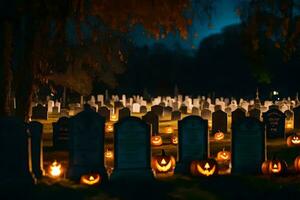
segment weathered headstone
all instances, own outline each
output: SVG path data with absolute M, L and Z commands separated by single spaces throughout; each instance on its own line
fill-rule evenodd
M 186 105 L 182 104 L 179 110 L 182 114 L 187 114 L 187 109 L 188 109 Z
M 249 112 L 249 116 L 257 119 L 260 120 L 261 116 L 261 111 L 259 109 L 255 108 L 251 109 Z
M 215 112 L 212 115 L 212 133 L 216 133 L 216 132 L 220 131 L 224 133 L 227 133 L 227 114 L 221 110 L 219 110 Z
M 40 178 L 44 175 L 43 164 L 43 146 L 42 141 L 43 125 L 42 123 L 35 121 L 31 121 L 33 122 L 30 122 L 28 127 L 29 129 L 31 140 L 31 146 L 30 144 L 31 149 L 31 153 L 32 171 L 33 173 L 36 178 Z
M 161 117 L 163 114 L 163 107 L 159 105 L 155 105 L 151 107 L 151 111 L 155 113 L 157 116 Z
M 105 106 L 101 107 L 98 109 L 98 113 L 101 114 L 99 115 L 105 118 L 105 121 L 110 121 L 110 110 Z
M 263 120 L 266 126 L 267 137 L 270 138 L 285 138 L 285 114 L 280 111 L 281 110 L 275 109 L 270 109 L 268 112 L 264 113 L 263 114 Z
M 84 111 L 83 111 L 75 116 L 70 118 L 69 125 L 69 138 L 70 136 L 69 143 L 70 147 L 69 156 L 69 164 L 68 175 L 71 180 L 79 180 L 82 175 L 92 173 L 99 173 L 102 178 L 102 182 L 107 182 L 107 175 L 106 170 L 104 166 L 104 137 L 105 119 L 91 109 L 92 108 L 85 107 Z
M 199 108 L 196 107 L 192 107 L 192 115 L 199 115 Z
M 211 120 L 212 115 L 210 110 L 208 109 L 205 109 L 201 110 L 201 117 L 206 120 Z
M 28 133 L 26 130 L 25 124 L 20 120 L 16 118 L 12 117 L 1 117 L 0 120 L 0 182 L 1 185 L 21 185 L 25 187 L 33 184 L 34 182 L 33 178 L 30 172 L 29 165 L 29 160 L 28 151 L 29 153 L 28 144 Z
M 147 107 L 145 106 L 141 106 L 140 109 L 140 113 L 147 113 Z
M 181 112 L 179 111 L 173 111 L 171 114 L 171 120 L 181 120 Z
M 294 115 L 294 128 L 296 129 L 300 129 L 300 106 L 297 106 L 297 107 L 293 109 Z
M 286 120 L 292 120 L 294 116 L 294 115 L 293 111 L 289 110 L 287 110 L 283 113 L 286 115 Z
M 119 110 L 119 118 L 117 119 L 121 120 L 122 119 L 130 116 L 130 109 L 126 107 Z
M 242 108 L 238 108 L 232 112 L 232 121 L 231 126 L 232 126 L 239 121 L 245 118 L 246 116 L 246 111 Z
M 178 163 L 176 164 L 175 173 L 188 173 L 190 168 L 191 161 L 196 160 L 201 160 L 207 158 L 209 150 L 208 143 L 208 121 L 203 119 L 198 116 L 188 116 L 178 122 L 178 138 L 179 142 L 178 149 Z
M 53 130 L 53 148 L 56 149 L 68 149 L 69 147 L 68 143 L 69 139 L 69 126 L 68 121 L 69 123 L 69 118 L 67 117 L 61 117 L 57 122 L 53 122 L 52 124 Z
M 151 139 L 150 129 L 149 125 L 144 122 L 136 117 L 129 117 L 122 120 L 115 124 L 114 146 L 114 150 L 115 154 L 114 170 L 111 176 L 112 181 L 122 180 L 128 182 L 128 181 L 143 180 L 141 181 L 149 180 L 153 180 L 153 173 L 151 167 L 151 154 L 150 137 Z
M 232 134 L 232 173 L 237 174 L 257 174 L 261 172 L 261 164 L 265 161 L 266 157 L 266 153 L 265 130 L 263 123 L 258 120 L 254 118 L 247 117 L 238 121 L 238 122 L 233 125 Z
M 38 104 L 37 105 L 37 106 L 32 107 L 32 114 L 31 118 L 34 119 L 43 119 L 47 120 L 48 118 L 48 114 L 47 110 L 48 111 L 47 107 L 42 106 L 44 105 Z
M 155 135 L 159 133 L 159 119 L 158 115 L 153 112 L 154 111 L 150 111 L 145 114 L 147 115 L 142 116 L 142 120 L 151 125 L 151 131 L 152 135 Z

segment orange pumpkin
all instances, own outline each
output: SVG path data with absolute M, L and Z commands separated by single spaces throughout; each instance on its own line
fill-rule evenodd
M 214 134 L 214 139 L 218 141 L 221 140 L 223 140 L 225 136 L 223 132 L 219 131 Z
M 178 143 L 178 137 L 175 135 L 173 135 L 170 140 L 171 140 L 171 144 L 177 145 Z
M 105 158 L 108 159 L 113 159 L 114 156 L 113 151 L 107 149 L 105 152 Z
M 294 161 L 294 165 L 296 172 L 300 172 L 300 156 L 297 156 Z
M 217 155 L 217 160 L 220 161 L 229 161 L 231 158 L 231 152 L 227 151 L 225 151 L 224 147 L 223 150 L 218 152 Z
M 101 183 L 101 178 L 100 174 L 96 173 L 92 173 L 90 174 L 86 174 L 81 176 L 80 182 L 83 184 L 88 185 L 97 185 Z
M 114 131 L 114 126 L 111 124 L 106 124 L 106 125 L 105 129 L 107 133 L 110 133 Z
M 153 156 L 152 163 L 152 168 L 155 172 L 156 174 L 161 173 L 173 172 L 174 170 L 176 161 L 174 157 L 170 155 L 166 155 L 166 154 L 164 150 L 163 149 L 161 155 L 155 156 Z
M 274 157 L 272 160 L 268 160 L 264 162 L 263 161 L 262 168 L 262 173 L 266 175 L 282 175 L 286 173 L 287 169 L 287 163 L 283 160 L 278 159 Z
M 163 142 L 161 136 L 155 135 L 157 136 L 152 136 L 151 140 L 151 144 L 154 146 L 161 146 Z
M 191 174 L 195 176 L 210 176 L 217 175 L 218 173 L 218 169 L 217 162 L 213 159 L 207 159 L 203 160 L 200 160 L 192 161 L 190 167 Z
M 287 146 L 291 147 L 292 146 L 300 146 L 300 136 L 296 135 L 298 134 L 292 134 L 294 135 L 290 135 L 287 139 Z
M 114 122 L 118 121 L 118 118 L 116 114 L 112 114 L 110 118 L 110 120 Z

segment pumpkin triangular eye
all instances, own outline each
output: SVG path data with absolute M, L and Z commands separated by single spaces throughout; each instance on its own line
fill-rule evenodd
M 162 159 L 161 164 L 165 165 L 167 162 L 166 163 L 165 159 Z
M 276 163 L 275 165 L 274 163 L 273 168 L 277 168 L 278 167 Z
M 204 167 L 205 169 L 209 169 L 210 167 L 209 163 L 206 163 Z
M 96 180 L 95 179 L 93 176 L 89 176 L 89 180 L 92 181 Z

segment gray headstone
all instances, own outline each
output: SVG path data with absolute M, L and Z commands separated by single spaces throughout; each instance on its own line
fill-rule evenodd
M 25 124 L 20 120 L 16 118 L 12 117 L 1 117 L 0 120 L 0 166 L 0 181 L 1 185 L 17 185 L 19 184 L 25 187 L 33 184 L 34 182 L 33 178 L 30 172 L 29 166 L 28 145 L 28 134 L 26 130 Z
M 192 115 L 199 115 L 199 108 L 196 107 L 192 107 Z
M 208 143 L 208 121 L 203 119 L 198 116 L 188 116 L 178 122 L 178 157 L 179 159 L 176 165 L 175 172 L 184 173 L 188 173 L 190 169 L 190 162 L 194 160 L 201 160 L 207 158 L 209 150 Z
M 148 125 L 140 119 L 136 117 L 129 117 L 120 121 L 115 124 L 114 147 L 115 156 L 114 166 L 114 170 L 111 177 L 111 181 L 122 180 L 126 181 L 137 180 L 153 180 L 153 173 L 151 167 L 151 154 L 150 137 L 151 139 L 150 129 L 149 125 Z
M 141 106 L 140 109 L 140 113 L 147 113 L 147 107 L 145 106 Z
M 297 107 L 293 109 L 294 115 L 294 128 L 296 129 L 300 129 L 300 106 Z
M 201 110 L 201 117 L 206 120 L 210 120 L 212 116 L 211 111 L 208 109 L 205 109 Z
M 254 118 L 248 118 L 248 117 L 238 121 L 238 122 L 234 124 L 232 132 L 232 173 L 237 174 L 256 174 L 261 173 L 261 164 L 265 161 L 266 157 L 265 130 L 263 123 L 258 120 Z
M 101 175 L 103 182 L 107 182 L 107 175 L 106 170 L 104 166 L 104 137 L 105 119 L 95 112 L 90 108 L 85 108 L 85 110 L 70 119 L 69 124 L 69 135 L 70 139 L 69 142 L 70 146 L 69 159 L 69 164 L 68 175 L 70 179 L 75 180 L 79 180 L 81 176 L 87 173 L 98 173 Z
M 236 110 L 232 112 L 232 126 L 239 121 L 245 118 L 246 116 L 246 111 L 242 108 L 237 108 Z
M 146 115 L 143 116 L 142 119 L 144 121 L 150 125 L 151 125 L 151 131 L 152 135 L 157 135 L 159 132 L 159 118 L 157 114 L 156 114 L 152 111 L 148 112 L 147 111 Z
M 105 106 L 101 107 L 98 109 L 98 113 L 101 114 L 99 115 L 105 118 L 105 121 L 110 121 L 110 110 Z
M 69 148 L 68 144 L 69 138 L 69 124 L 68 126 L 69 118 L 67 117 L 61 117 L 57 122 L 53 122 L 52 124 L 53 128 L 53 148 L 56 149 L 67 149 Z
M 121 120 L 122 119 L 130 116 L 130 109 L 126 107 L 119 110 L 119 118 L 117 119 Z
M 281 110 L 275 109 L 271 109 L 264 113 L 263 114 L 263 120 L 266 126 L 267 138 L 285 138 L 285 114 L 280 111 Z
M 212 132 L 213 134 L 219 131 L 224 132 L 222 133 L 227 133 L 227 114 L 221 110 L 219 110 L 215 112 L 212 115 Z
M 261 116 L 261 111 L 259 109 L 255 108 L 251 109 L 249 112 L 249 116 L 257 119 L 260 120 Z
M 173 111 L 171 114 L 171 120 L 181 120 L 181 112 L 179 111 Z
M 161 117 L 163 114 L 163 107 L 159 105 L 156 105 L 151 107 L 151 111 L 155 113 L 157 116 Z
M 32 114 L 31 118 L 34 119 L 43 119 L 47 120 L 48 118 L 48 114 L 47 110 L 48 111 L 47 107 L 42 106 L 44 105 L 39 104 L 36 106 L 32 107 Z
M 183 104 L 182 104 L 179 110 L 182 114 L 187 114 L 187 106 Z

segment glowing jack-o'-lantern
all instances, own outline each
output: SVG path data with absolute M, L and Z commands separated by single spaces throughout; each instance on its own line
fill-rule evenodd
M 214 139 L 218 141 L 224 139 L 225 136 L 223 132 L 219 131 L 214 134 Z
M 171 127 L 166 127 L 165 131 L 167 132 L 165 133 L 172 134 L 173 132 L 173 128 Z
M 107 124 L 105 129 L 107 130 L 105 131 L 110 133 L 114 131 L 114 126 L 111 124 Z
M 213 159 L 207 159 L 203 160 L 197 161 L 192 161 L 190 166 L 191 174 L 195 176 L 212 176 L 217 174 L 218 173 L 218 169 L 217 162 Z
M 272 160 L 268 160 L 264 162 L 263 161 L 262 168 L 262 172 L 263 174 L 276 175 L 280 175 L 284 174 L 287 170 L 287 163 L 283 160 L 281 160 L 274 158 Z
M 231 153 L 229 151 L 225 151 L 225 149 L 223 149 L 223 150 L 217 153 L 217 160 L 220 161 L 227 161 L 231 159 Z
M 174 135 L 171 137 L 171 144 L 177 145 L 178 143 L 178 137 Z
M 116 114 L 112 114 L 110 118 L 110 120 L 114 122 L 118 121 L 118 118 Z
M 109 159 L 113 159 L 114 156 L 113 151 L 107 149 L 105 153 L 105 158 Z
M 292 135 L 287 138 L 287 144 L 289 147 L 292 146 L 298 146 L 299 145 L 300 147 L 300 136 L 299 136 L 295 134 Z
M 51 177 L 56 178 L 60 177 L 62 173 L 62 167 L 60 163 L 59 163 L 55 160 L 49 167 L 49 173 Z
M 165 151 L 163 149 L 161 155 L 155 156 L 153 156 L 152 163 L 152 167 L 156 174 L 157 173 L 163 173 L 172 172 L 174 170 L 176 161 L 174 157 L 170 155 L 166 155 Z
M 162 145 L 163 142 L 161 136 L 152 136 L 151 140 L 151 144 L 154 146 L 158 146 Z
M 296 172 L 300 172 L 300 156 L 297 156 L 294 161 L 294 165 Z
M 99 174 L 97 173 L 92 173 L 90 174 L 82 175 L 80 181 L 82 184 L 91 185 L 95 185 L 100 184 L 101 180 L 101 178 Z

